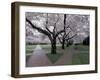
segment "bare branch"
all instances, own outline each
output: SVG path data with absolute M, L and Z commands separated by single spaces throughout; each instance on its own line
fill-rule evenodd
M 59 37 L 57 36 L 65 31 L 63 30 L 60 31 L 59 30 L 55 36 L 55 37 Z
M 45 27 L 46 29 L 49 33 L 53 34 L 54 33 L 50 31 L 48 27 L 48 12 L 47 14 L 46 24 Z
M 52 39 L 51 34 L 47 32 L 47 31 L 42 29 L 39 27 L 37 27 L 33 24 L 32 23 L 29 19 L 26 18 L 26 21 L 30 24 L 32 28 L 37 30 L 39 32 L 44 34 L 48 36 L 50 40 Z
M 63 34 L 59 34 L 62 36 L 63 38 Z
M 47 26 L 45 27 L 46 29 L 49 33 L 53 34 L 54 33 L 50 31 Z
M 70 26 L 69 24 L 67 28 L 71 28 L 70 29 L 72 32 L 73 30 Z
M 68 36 L 71 31 L 69 31 L 66 35 L 65 33 L 65 38 Z
M 73 36 L 66 39 L 67 41 L 71 39 L 77 35 L 76 33 L 74 36 L 73 34 Z
M 58 32 L 56 26 L 55 29 L 56 34 Z
M 61 44 L 62 44 L 62 41 L 60 37 L 58 35 L 58 38 Z
M 58 36 L 58 38 L 60 42 L 61 44 L 62 42 L 62 40 L 60 39 L 63 39 Z M 58 32 L 56 26 L 55 28 L 56 32 Z M 62 36 L 64 35 L 60 34 L 58 34 Z
M 48 24 L 48 12 L 47 14 L 46 25 L 45 25 L 47 28 Z
M 56 33 L 56 26 L 52 26 L 54 27 L 53 32 L 55 35 Z
M 66 14 L 64 14 L 64 29 L 65 31 L 66 21 Z
M 59 20 L 59 14 L 57 14 L 58 18 L 54 24 L 53 26 L 56 26 L 56 24 Z
M 70 28 L 69 25 L 66 27 L 65 26 L 65 30 L 68 28 Z

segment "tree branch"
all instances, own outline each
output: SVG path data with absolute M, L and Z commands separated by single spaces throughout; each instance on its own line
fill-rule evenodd
M 47 12 L 47 17 L 45 27 L 48 32 L 52 34 L 54 33 L 50 31 L 48 27 L 48 14 Z
M 59 41 L 62 45 L 62 41 L 60 37 L 58 36 Z
M 65 31 L 66 21 L 66 14 L 64 14 L 64 29 Z
M 59 34 L 63 37 L 64 34 Z
M 68 28 L 70 28 L 69 25 L 66 27 L 65 26 L 65 30 Z
M 51 38 L 50 32 L 49 34 L 47 31 L 35 26 L 36 25 L 32 24 L 32 22 L 26 18 L 26 21 L 31 25 L 33 29 L 35 29 L 39 32 L 44 34 L 49 37 L 50 40 L 52 40 L 52 36 Z
M 68 36 L 71 31 L 69 31 L 66 35 L 65 33 L 65 38 Z
M 54 33 L 50 31 L 47 26 L 45 27 L 46 29 L 49 33 L 53 34 Z
M 59 15 L 57 13 L 58 18 L 54 24 L 53 26 L 56 26 L 56 24 L 59 20 Z
M 73 32 L 73 30 L 70 26 L 69 24 L 68 29 L 69 27 L 71 31 L 72 30 Z
M 57 32 L 55 36 L 55 37 L 59 37 L 57 36 L 65 31 L 64 30 L 60 30 L 62 31 Z
M 71 39 L 77 35 L 76 33 L 74 36 L 73 34 L 73 36 L 66 39 L 68 41 L 70 39 Z

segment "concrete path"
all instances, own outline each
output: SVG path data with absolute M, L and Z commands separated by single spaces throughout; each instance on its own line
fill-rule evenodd
M 72 56 L 74 52 L 74 50 L 72 46 L 69 46 L 71 47 L 63 51 L 63 54 L 60 58 L 55 64 L 56 65 L 71 65 L 72 63 Z
M 37 45 L 33 53 L 33 54 L 29 59 L 26 65 L 28 67 L 33 67 L 37 66 L 35 67 L 44 66 L 49 66 L 53 64 L 49 61 L 49 60 L 45 54 L 45 52 L 41 47 L 40 45 Z

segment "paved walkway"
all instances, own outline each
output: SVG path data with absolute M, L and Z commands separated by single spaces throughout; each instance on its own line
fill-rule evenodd
M 63 54 L 60 58 L 55 64 L 56 65 L 71 65 L 72 63 L 72 56 L 74 52 L 72 45 L 71 47 L 63 51 Z
M 32 56 L 30 58 L 27 63 L 27 67 L 43 66 L 46 65 L 48 66 L 53 65 L 51 63 L 45 54 L 45 52 L 41 47 L 40 45 L 37 45 L 34 51 Z

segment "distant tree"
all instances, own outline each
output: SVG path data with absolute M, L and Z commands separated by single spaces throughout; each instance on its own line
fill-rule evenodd
M 68 47 L 73 44 L 73 40 L 71 39 L 67 41 L 66 46 L 67 47 Z
M 87 37 L 83 40 L 83 45 L 89 45 L 90 44 L 89 40 L 89 36 Z

